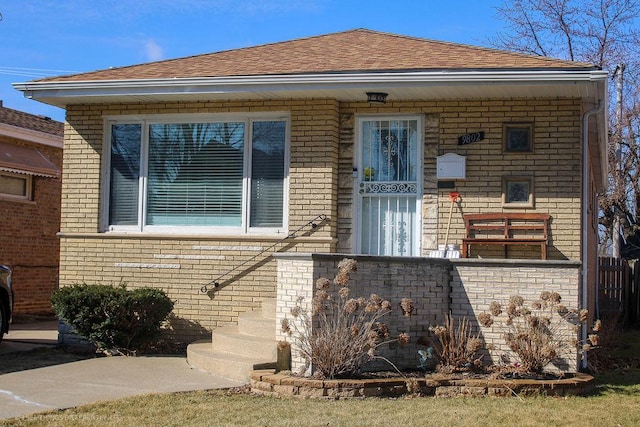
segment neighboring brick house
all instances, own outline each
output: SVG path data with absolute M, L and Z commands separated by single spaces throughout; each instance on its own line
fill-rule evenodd
M 14 314 L 51 314 L 50 295 L 58 286 L 59 242 L 57 235 L 60 224 L 61 178 L 64 124 L 46 117 L 34 115 L 4 107 L 0 101 L 0 214 L 2 225 L 0 232 L 0 263 L 12 267 L 15 296 Z
M 508 293 L 501 278 L 489 272 L 515 266 L 516 287 L 529 292 L 527 280 L 554 287 L 539 269 L 557 266 L 570 271 L 562 285 L 570 304 L 593 307 L 597 242 L 597 194 L 606 184 L 606 72 L 592 65 L 364 30 L 351 31 L 164 61 L 39 80 L 14 85 L 36 100 L 67 109 L 66 121 L 61 236 L 61 286 L 77 282 L 119 283 L 162 287 L 174 300 L 181 335 L 195 337 L 203 330 L 235 322 L 240 313 L 258 307 L 262 299 L 276 297 L 278 285 L 315 278 L 326 267 L 296 276 L 269 256 L 276 250 L 289 254 L 335 253 L 379 255 L 429 262 L 426 257 L 444 241 L 460 243 L 465 231 L 461 213 L 500 212 L 538 212 L 552 215 L 547 261 L 540 261 L 539 247 L 510 247 L 508 257 L 522 261 L 505 265 L 503 252 L 484 248 L 480 256 L 497 260 L 451 260 L 448 269 L 452 282 L 493 289 L 486 298 L 476 292 L 464 297 L 481 302 L 466 311 L 482 310 L 491 298 Z M 464 155 L 466 166 L 440 172 L 438 158 L 446 154 Z M 280 317 L 296 289 L 278 295 Z M 462 201 L 450 217 L 451 191 L 459 192 Z M 328 219 L 316 228 L 304 226 L 321 214 Z M 215 281 L 221 285 L 207 296 L 199 290 Z M 455 306 L 454 290 L 442 299 Z M 394 277 L 384 277 L 379 283 L 392 283 Z M 302 228 L 281 244 L 280 239 Z

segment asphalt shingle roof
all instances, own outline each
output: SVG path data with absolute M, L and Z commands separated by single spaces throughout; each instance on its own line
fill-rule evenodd
M 59 136 L 63 136 L 64 132 L 64 124 L 61 122 L 50 119 L 52 118 L 32 114 L 4 107 L 0 105 L 0 123 L 25 129 L 41 132 L 47 134 Z
M 343 32 L 181 58 L 72 75 L 47 78 L 39 81 L 60 82 L 88 81 L 218 77 L 333 73 L 424 71 L 429 70 L 533 69 L 597 69 L 593 65 L 478 47 L 379 32 L 363 29 L 357 29 Z

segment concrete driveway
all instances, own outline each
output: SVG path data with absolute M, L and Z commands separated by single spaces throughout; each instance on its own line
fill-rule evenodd
M 220 378 L 199 370 L 193 369 L 188 365 L 185 357 L 162 356 L 152 357 L 128 357 L 120 356 L 96 358 L 41 368 L 21 371 L 0 375 L 0 420 L 25 415 L 56 409 L 62 409 L 100 401 L 111 400 L 143 394 L 215 389 L 232 387 L 243 385 L 236 381 Z M 34 324 L 14 324 L 11 332 L 0 345 L 0 354 L 35 349 L 57 344 L 57 322 L 44 323 Z

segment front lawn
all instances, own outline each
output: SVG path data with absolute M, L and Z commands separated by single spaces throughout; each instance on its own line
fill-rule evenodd
M 7 420 L 1 425 L 14 426 L 84 426 L 89 425 L 112 426 L 258 426 L 405 426 L 443 425 L 462 426 L 494 426 L 499 425 L 522 426 L 625 426 L 640 425 L 640 355 L 631 349 L 640 341 L 640 330 L 624 333 L 619 341 L 624 345 L 612 349 L 612 355 L 628 353 L 624 358 L 614 358 L 616 369 L 597 376 L 597 384 L 593 393 L 585 397 L 549 398 L 459 398 L 451 399 L 421 398 L 346 400 L 325 400 L 261 397 L 235 391 L 217 391 L 151 395 L 85 406 L 72 409 Z

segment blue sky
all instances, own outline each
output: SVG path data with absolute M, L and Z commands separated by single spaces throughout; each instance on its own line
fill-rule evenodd
M 64 110 L 26 99 L 10 83 L 28 81 L 47 76 L 89 71 L 212 52 L 360 28 L 475 45 L 487 45 L 487 40 L 503 27 L 503 23 L 495 18 L 495 6 L 502 4 L 502 0 L 417 0 L 413 1 L 305 0 L 0 0 L 0 98 L 6 107 L 63 120 Z

